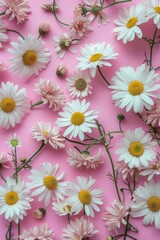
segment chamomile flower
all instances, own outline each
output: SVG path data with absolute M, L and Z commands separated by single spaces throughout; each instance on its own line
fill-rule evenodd
M 67 187 L 67 183 L 65 182 L 61 182 L 61 181 L 64 177 L 64 172 L 58 176 L 56 176 L 57 172 L 59 168 L 59 165 L 57 164 L 53 166 L 48 162 L 44 163 L 42 163 L 39 170 L 32 169 L 29 178 L 31 181 L 28 185 L 29 188 L 32 189 L 37 188 L 32 192 L 32 196 L 38 196 L 38 201 L 40 201 L 44 200 L 46 206 L 48 206 L 51 200 L 62 200 L 64 199 L 65 189 L 66 185 Z
M 11 61 L 11 65 L 10 67 L 12 72 L 19 74 L 22 77 L 30 77 L 34 75 L 38 75 L 40 71 L 44 70 L 49 62 L 50 62 L 51 56 L 50 51 L 49 53 L 48 49 L 43 47 L 44 43 L 41 38 L 37 39 L 37 36 L 34 36 L 30 34 L 28 34 L 28 36 L 24 39 L 20 37 L 18 37 L 18 42 L 11 42 L 12 49 L 10 47 L 8 51 L 14 56 L 9 60 Z
M 17 147 L 21 147 L 21 143 L 19 139 L 16 134 L 12 135 L 14 136 L 10 135 L 6 143 L 11 147 L 15 147 L 13 148 Z
M 140 25 L 145 22 L 146 22 L 145 11 L 144 5 L 138 4 L 135 6 L 131 6 L 129 9 L 125 8 L 123 10 L 120 14 L 118 20 L 115 20 L 115 24 L 119 26 L 117 27 L 113 30 L 117 36 L 117 40 L 122 40 L 124 44 L 128 42 L 126 41 L 133 41 L 136 35 L 138 38 L 142 38 L 142 32 L 139 26 Z
M 24 182 L 20 180 L 19 180 L 17 184 L 15 180 L 8 177 L 7 177 L 6 181 L 4 185 L 5 186 L 0 186 L 0 215 L 5 214 L 5 219 L 11 222 L 11 221 L 15 221 L 17 223 L 20 221 L 18 220 L 23 220 L 24 216 L 28 215 L 27 214 L 27 210 L 31 209 L 30 203 L 33 199 L 29 197 L 29 190 L 25 188 Z
M 72 215 L 73 213 L 71 204 L 70 206 L 67 199 L 63 199 L 65 200 L 54 202 L 52 203 L 53 205 L 52 209 L 56 212 L 55 213 L 59 215 L 59 216 Z
M 143 224 L 145 225 L 149 225 L 155 223 L 156 228 L 159 229 L 160 229 L 160 182 L 155 183 L 154 181 L 149 181 L 151 182 L 146 182 L 145 181 L 144 186 L 139 186 L 135 191 L 133 195 L 134 198 L 132 202 L 131 203 L 131 216 L 134 217 L 143 217 Z
M 149 161 L 153 161 L 154 160 L 156 156 L 156 152 L 154 150 L 155 142 L 153 142 L 151 137 L 150 134 L 145 134 L 145 132 L 141 129 L 143 128 L 137 128 L 133 131 L 129 130 L 124 133 L 125 137 L 121 140 L 120 148 L 118 149 L 117 149 L 116 153 L 120 155 L 119 158 L 120 162 L 121 161 L 123 160 L 127 165 L 128 163 L 129 168 L 134 168 L 132 167 L 140 168 L 144 166 L 146 167 L 149 165 Z
M 103 43 L 87 44 L 86 43 L 85 47 L 81 48 L 81 52 L 82 56 L 78 57 L 79 62 L 77 66 L 77 69 L 82 70 L 90 69 L 90 73 L 92 77 L 95 77 L 97 68 L 97 66 L 102 67 L 103 65 L 109 67 L 113 65 L 110 62 L 110 60 L 115 59 L 117 59 L 116 58 L 118 54 L 113 48 L 110 43 L 106 45 L 105 42 L 101 42 Z
M 90 103 L 86 103 L 86 101 L 85 99 L 80 102 L 79 99 L 75 99 L 77 100 L 73 100 L 71 103 L 67 103 L 67 105 L 63 108 L 63 112 L 61 112 L 58 114 L 62 117 L 57 119 L 57 123 L 59 127 L 67 127 L 67 128 L 64 133 L 64 137 L 70 134 L 70 139 L 74 137 L 74 138 L 78 136 L 82 142 L 83 138 L 84 140 L 84 133 L 90 133 L 92 132 L 92 128 L 95 128 L 96 126 L 95 119 L 97 118 L 98 112 L 94 110 L 87 111 L 90 105 Z
M 156 90 L 160 89 L 160 84 L 157 84 L 157 80 L 158 74 L 156 74 L 154 70 L 149 71 L 149 67 L 144 64 L 140 65 L 135 71 L 132 67 L 123 67 L 119 69 L 121 70 L 117 72 L 115 77 L 113 77 L 113 85 L 109 86 L 112 90 L 113 89 L 112 93 L 113 93 L 112 99 L 115 100 L 115 105 L 121 108 L 126 108 L 127 112 L 131 110 L 132 107 L 135 113 L 139 112 L 139 113 L 143 111 L 145 107 L 149 111 L 154 104 L 154 100 L 153 102 L 152 98 L 156 98 L 158 97 L 155 93 Z
M 140 175 L 144 176 L 148 176 L 147 180 L 150 181 L 153 177 L 155 175 L 160 175 L 160 156 L 159 154 L 156 158 L 156 161 L 152 162 L 151 163 L 147 168 L 143 168 L 141 172 L 140 171 Z
M 28 111 L 27 94 L 25 88 L 18 90 L 18 85 L 12 85 L 14 84 L 8 81 L 7 83 L 2 82 L 2 86 L 0 89 L 0 126 L 1 126 L 8 129 L 10 126 L 15 127 L 15 125 L 20 123 L 22 118 L 24 117 L 26 112 Z
M 103 203 L 102 199 L 103 191 L 102 189 L 94 189 L 92 188 L 95 182 L 95 178 L 94 180 L 91 176 L 88 178 L 78 176 L 76 179 L 76 183 L 72 182 L 67 184 L 69 189 L 66 190 L 66 193 L 68 197 L 68 202 L 72 207 L 72 211 L 76 214 L 80 213 L 84 208 L 84 210 L 86 215 L 89 216 L 94 217 L 94 211 L 99 212 L 100 210 L 101 209 L 97 206 L 100 205 L 104 204 Z
M 159 0 L 148 0 L 144 1 L 146 12 L 147 18 L 149 19 L 153 19 L 154 23 L 157 27 L 159 30 L 160 28 L 160 4 Z
M 68 78 L 65 80 L 67 80 L 67 84 L 70 94 L 72 98 L 77 97 L 81 97 L 79 98 L 85 97 L 89 94 L 93 93 L 92 92 L 91 80 L 88 74 L 84 73 L 80 71 L 77 71 Z

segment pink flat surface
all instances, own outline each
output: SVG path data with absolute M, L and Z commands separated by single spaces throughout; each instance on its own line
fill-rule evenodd
M 59 79 L 56 75 L 56 69 L 59 64 L 63 63 L 67 66 L 69 71 L 68 76 L 74 72 L 77 61 L 76 57 L 80 55 L 80 49 L 86 43 L 91 43 L 102 42 L 111 43 L 119 54 L 117 60 L 113 60 L 113 67 L 109 68 L 101 68 L 104 74 L 109 81 L 118 69 L 123 66 L 131 66 L 136 67 L 142 64 L 144 57 L 144 52 L 148 50 L 148 45 L 143 41 L 137 38 L 132 42 L 125 45 L 120 41 L 117 41 L 112 31 L 115 26 L 113 22 L 118 16 L 119 11 L 125 6 L 130 6 L 142 1 L 134 0 L 130 3 L 120 4 L 105 10 L 111 22 L 98 28 L 95 20 L 93 24 L 93 31 L 89 33 L 88 38 L 83 38 L 81 43 L 76 46 L 77 54 L 73 54 L 68 52 L 62 60 L 57 57 L 54 48 L 53 37 L 58 36 L 65 32 L 68 32 L 68 28 L 59 24 L 55 19 L 53 15 L 42 10 L 41 5 L 45 0 L 32 1 L 34 0 L 29 0 L 32 12 L 29 16 L 29 20 L 22 25 L 18 25 L 13 21 L 7 22 L 7 28 L 14 29 L 20 32 L 25 36 L 29 33 L 38 36 L 38 27 L 41 22 L 49 22 L 51 25 L 51 30 L 49 34 L 43 38 L 45 42 L 45 46 L 50 50 L 52 57 L 51 61 L 45 70 L 40 73 L 38 77 L 32 77 L 27 80 L 22 79 L 17 76 L 12 74 L 8 71 L 4 72 L 0 77 L 1 81 L 5 82 L 10 81 L 20 86 L 18 88 L 25 87 L 27 91 L 30 100 L 36 102 L 39 98 L 38 94 L 33 91 L 40 78 L 50 79 L 60 86 L 66 96 L 68 101 L 72 100 L 69 95 L 65 79 Z M 105 227 L 103 219 L 105 207 L 110 206 L 111 201 L 117 198 L 113 183 L 106 175 L 111 169 L 108 157 L 103 148 L 103 155 L 105 162 L 102 166 L 95 170 L 88 170 L 71 168 L 66 161 L 67 156 L 66 149 L 74 145 L 66 141 L 66 148 L 60 151 L 53 150 L 48 144 L 41 153 L 33 159 L 32 164 L 33 168 L 39 168 L 40 163 L 47 161 L 54 164 L 58 163 L 60 166 L 59 173 L 65 171 L 66 175 L 65 180 L 70 181 L 74 180 L 77 176 L 91 176 L 96 179 L 95 187 L 104 189 L 104 204 L 101 208 L 100 213 L 96 213 L 92 220 L 95 226 L 99 231 L 92 240 L 105 240 L 107 236 L 111 234 Z M 87 101 L 91 102 L 91 108 L 99 110 L 99 120 L 107 131 L 118 130 L 117 114 L 122 113 L 126 116 L 123 125 L 124 130 L 130 129 L 132 130 L 137 127 L 148 128 L 142 122 L 132 111 L 128 113 L 115 107 L 113 103 L 110 91 L 107 86 L 98 73 L 92 81 L 93 93 L 87 97 Z M 54 125 L 59 114 L 48 109 L 47 105 L 42 105 L 29 112 L 19 125 L 8 130 L 0 128 L 0 149 L 4 152 L 10 152 L 11 150 L 6 143 L 9 135 L 17 134 L 21 141 L 22 147 L 17 149 L 19 158 L 23 156 L 29 158 L 38 148 L 41 145 L 33 139 L 31 135 L 30 130 L 34 123 L 39 121 L 50 122 Z M 32 208 L 21 224 L 21 231 L 35 225 L 39 225 L 46 222 L 55 233 L 55 239 L 60 240 L 63 228 L 67 226 L 67 217 L 60 217 L 53 212 L 51 204 L 46 208 L 47 212 L 43 220 L 36 220 L 33 216 L 34 211 L 39 207 L 45 207 L 43 202 L 38 202 L 37 198 L 31 203 Z M 155 240 L 159 240 L 160 237 L 159 232 L 154 226 L 142 226 L 142 218 L 135 219 L 131 219 L 131 223 L 138 228 L 139 233 L 133 235 L 136 239 Z M 78 3 L 82 3 L 81 0 L 62 0 L 58 2 L 60 9 L 58 17 L 68 24 L 73 17 L 73 9 Z M 10 55 L 7 50 L 10 46 L 10 41 L 17 41 L 17 35 L 13 33 L 9 33 L 9 42 L 4 44 L 4 48 L 0 50 L 0 59 L 3 60 L 6 67 L 10 65 L 9 61 Z M 0 240 L 5 240 L 6 227 L 7 223 L 3 216 L 0 216 Z M 117 158 L 115 151 L 122 136 L 116 135 L 112 142 L 112 155 L 115 162 Z M 153 35 L 153 25 L 151 21 L 142 26 L 143 31 L 148 37 Z M 5 177 L 11 175 L 14 170 L 10 168 L 9 170 L 3 169 L 3 174 Z M 21 172 L 22 177 L 27 181 L 29 173 L 29 169 Z M 154 56 L 154 65 L 157 61 L 159 52 L 155 47 Z M 15 239 L 17 235 L 17 229 L 14 224 Z

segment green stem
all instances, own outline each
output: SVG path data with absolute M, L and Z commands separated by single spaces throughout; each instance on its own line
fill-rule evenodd
M 9 32 L 13 32 L 17 34 L 22 38 L 25 39 L 22 34 L 15 30 L 9 29 L 6 30 Z
M 18 240 L 20 240 L 20 234 L 21 236 L 20 232 L 21 233 L 20 229 L 21 230 L 20 226 L 20 222 L 19 220 L 18 227 Z
M 154 33 L 153 39 L 150 45 L 150 61 L 149 59 L 150 65 L 150 69 L 148 70 L 152 70 L 153 67 L 152 66 L 153 50 L 154 44 L 155 44 L 155 40 L 158 29 L 156 28 L 155 32 Z
M 5 15 L 6 11 L 5 11 L 1 13 L 0 12 L 0 16 Z
M 64 23 L 58 19 L 57 14 L 56 16 L 56 12 L 54 6 L 56 1 L 54 0 L 53 1 L 52 7 L 53 9 L 53 14 L 58 22 L 61 24 L 69 27 L 69 24 Z
M 34 104 L 31 103 L 31 109 L 35 107 L 36 106 L 40 105 L 44 103 L 45 102 L 41 100 L 39 101 Z
M 110 85 L 110 84 L 104 76 L 101 71 L 99 66 L 97 66 L 97 68 L 100 74 L 103 79 L 107 84 L 109 87 Z

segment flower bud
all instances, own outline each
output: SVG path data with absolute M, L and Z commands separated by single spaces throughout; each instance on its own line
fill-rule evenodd
M 118 114 L 117 117 L 117 119 L 121 121 L 124 120 L 125 116 L 122 114 Z
M 42 219 L 46 213 L 46 210 L 44 208 L 40 208 L 36 210 L 35 209 L 34 216 L 36 219 Z
M 68 71 L 68 70 L 64 64 L 60 64 L 57 69 L 56 71 L 56 75 L 61 78 L 65 77 L 67 75 Z
M 52 4 L 42 4 L 42 6 L 41 6 L 43 10 L 50 12 L 54 11 L 53 10 L 53 8 Z
M 22 163 L 26 162 L 26 157 L 20 157 L 20 159 L 19 159 Z
M 50 25 L 51 24 L 47 23 L 44 22 L 40 24 L 39 29 L 39 34 L 42 35 L 43 35 L 47 34 L 50 30 Z
M 113 237 L 112 236 L 108 236 L 107 239 L 108 240 L 113 240 Z

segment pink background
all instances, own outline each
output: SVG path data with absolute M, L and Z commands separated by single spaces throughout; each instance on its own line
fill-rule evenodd
M 113 60 L 113 67 L 109 68 L 103 68 L 102 70 L 109 82 L 119 67 L 126 66 L 131 66 L 136 67 L 142 64 L 144 60 L 144 51 L 148 52 L 148 45 L 142 40 L 137 38 L 132 42 L 125 45 L 120 41 L 117 41 L 112 31 L 115 26 L 113 21 L 118 18 L 118 12 L 125 6 L 130 6 L 142 1 L 134 0 L 130 3 L 122 4 L 117 5 L 105 10 L 109 17 L 110 21 L 107 25 L 102 25 L 98 28 L 95 20 L 93 24 L 93 31 L 89 33 L 88 38 L 84 38 L 81 43 L 76 46 L 77 54 L 73 55 L 69 51 L 62 60 L 57 57 L 54 48 L 53 37 L 59 36 L 65 32 L 69 32 L 68 28 L 59 24 L 55 19 L 53 15 L 43 11 L 41 7 L 41 3 L 50 3 L 44 0 L 32 1 L 34 0 L 28 0 L 32 11 L 27 22 L 21 25 L 17 25 L 14 21 L 7 22 L 6 17 L 7 28 L 18 30 L 24 37 L 29 33 L 38 36 L 38 27 L 41 22 L 49 22 L 51 25 L 51 32 L 43 38 L 45 42 L 45 47 L 48 47 L 52 55 L 52 59 L 46 70 L 40 73 L 38 77 L 33 77 L 27 80 L 22 79 L 17 76 L 12 74 L 8 71 L 4 72 L 0 77 L 0 80 L 4 82 L 9 81 L 19 85 L 19 88 L 25 87 L 27 91 L 29 99 L 35 102 L 39 100 L 39 95 L 33 91 L 35 88 L 35 83 L 39 82 L 39 78 L 51 79 L 64 91 L 68 102 L 72 100 L 68 93 L 66 79 L 59 79 L 56 75 L 56 69 L 59 64 L 63 63 L 67 66 L 69 71 L 68 76 L 74 72 L 77 61 L 76 57 L 80 55 L 80 49 L 86 43 L 91 43 L 102 42 L 111 43 L 119 54 L 117 60 Z M 58 163 L 60 166 L 59 173 L 66 171 L 65 181 L 73 181 L 78 176 L 91 176 L 96 179 L 95 188 L 104 188 L 104 204 L 101 208 L 101 212 L 95 214 L 95 218 L 91 219 L 94 223 L 95 227 L 100 232 L 93 237 L 93 240 L 104 240 L 110 234 L 107 230 L 102 219 L 104 215 L 104 210 L 116 197 L 115 189 L 112 181 L 110 181 L 106 175 L 111 169 L 108 157 L 103 148 L 103 155 L 105 162 L 101 167 L 95 170 L 88 170 L 71 168 L 66 161 L 67 156 L 66 149 L 74 146 L 67 141 L 65 150 L 58 151 L 54 150 L 48 145 L 45 148 L 32 162 L 33 168 L 39 168 L 41 162 L 49 161 L 54 164 Z M 140 126 L 144 129 L 147 129 L 140 119 L 132 112 L 128 113 L 117 108 L 113 104 L 110 91 L 107 86 L 98 73 L 92 81 L 93 93 L 87 99 L 91 104 L 91 108 L 99 110 L 99 120 L 107 131 L 118 130 L 117 114 L 122 113 L 126 116 L 123 125 L 123 130 L 133 129 Z M 28 158 L 39 148 L 40 144 L 33 139 L 30 133 L 31 126 L 38 121 L 51 122 L 53 126 L 59 114 L 48 109 L 47 105 L 42 105 L 30 111 L 19 125 L 8 130 L 0 128 L 0 141 L 1 151 L 7 152 L 11 151 L 6 142 L 10 134 L 16 133 L 22 142 L 22 147 L 18 149 L 18 157 L 24 157 Z M 38 202 L 36 197 L 35 201 L 31 203 L 32 207 L 27 216 L 21 224 L 21 230 L 47 222 L 55 233 L 55 239 L 60 240 L 63 228 L 67 226 L 67 217 L 60 217 L 53 212 L 51 204 L 47 207 L 47 212 L 43 220 L 36 220 L 33 216 L 34 211 L 39 207 L 45 207 L 43 202 Z M 143 239 L 148 240 L 152 239 L 159 240 L 159 231 L 153 226 L 143 226 L 141 217 L 138 219 L 131 219 L 131 223 L 138 228 L 139 233 L 134 235 L 136 239 Z M 79 3 L 83 2 L 80 0 L 62 0 L 58 2 L 60 10 L 57 16 L 64 22 L 69 23 L 73 16 L 73 9 Z M 0 50 L 0 60 L 3 60 L 6 67 L 10 65 L 9 61 L 10 55 L 7 50 L 10 46 L 10 41 L 17 41 L 17 35 L 9 32 L 9 42 L 4 44 L 4 48 Z M 152 37 L 154 29 L 152 21 L 142 25 L 142 29 L 145 36 Z M 7 229 L 6 226 L 7 222 L 5 221 L 4 216 L 0 216 L 0 240 L 3 240 Z M 112 142 L 112 155 L 115 162 L 117 159 L 115 152 L 122 136 L 116 135 Z M 154 64 L 155 68 L 159 64 L 156 60 L 159 53 L 155 46 L 154 53 Z M 7 176 L 12 174 L 13 168 L 9 170 L 3 169 L 3 175 Z M 23 179 L 27 179 L 30 170 L 22 171 Z M 16 239 L 17 233 L 17 228 L 14 229 Z M 94 149 L 97 150 L 96 146 Z

